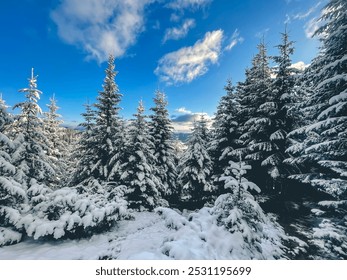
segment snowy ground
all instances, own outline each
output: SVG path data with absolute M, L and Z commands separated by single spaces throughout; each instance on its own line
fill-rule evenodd
M 141 212 L 143 213 L 135 213 L 135 220 L 125 221 L 119 222 L 118 227 L 111 232 L 94 236 L 90 239 L 57 241 L 53 242 L 43 242 L 31 240 L 25 241 L 15 245 L 0 248 L 0 259 L 19 259 L 23 260 L 42 259 L 49 260 L 66 259 L 70 260 L 75 259 L 97 259 L 105 257 L 110 257 L 120 259 L 164 259 L 168 257 L 160 252 L 160 247 L 164 240 L 171 230 L 166 227 L 163 219 L 156 213 Z
M 120 259 L 124 260 L 131 259 L 149 260 L 162 259 L 270 259 L 283 258 L 283 254 L 280 236 L 284 236 L 284 232 L 269 220 L 268 224 L 263 225 L 263 239 L 249 243 L 245 242 L 243 234 L 247 233 L 248 238 L 250 233 L 244 229 L 244 233 L 238 232 L 231 233 L 224 227 L 217 224 L 215 216 L 210 212 L 211 208 L 204 207 L 197 212 L 186 212 L 182 213 L 166 208 L 159 208 L 154 212 L 134 212 L 135 219 L 121 221 L 112 231 L 94 236 L 88 239 L 56 241 L 41 241 L 29 239 L 17 244 L 0 248 L 0 259 L 37 260 L 35 259 L 52 260 L 64 259 L 68 260 L 79 259 Z

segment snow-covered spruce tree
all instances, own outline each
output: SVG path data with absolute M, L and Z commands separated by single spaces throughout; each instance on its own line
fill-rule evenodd
M 44 128 L 43 132 L 48 141 L 47 144 L 47 154 L 50 160 L 51 165 L 56 173 L 54 187 L 60 187 L 60 184 L 66 175 L 67 165 L 64 156 L 68 155 L 67 154 L 67 146 L 68 146 L 63 137 L 63 129 L 60 125 L 64 122 L 61 119 L 61 115 L 56 112 L 59 108 L 57 105 L 57 101 L 54 95 L 50 100 L 50 104 L 47 104 L 48 112 L 44 112 L 43 127 Z
M 312 170 L 322 169 L 312 158 L 305 155 L 305 149 L 314 143 L 318 134 L 312 131 L 306 134 L 306 127 L 315 122 L 315 115 L 318 109 L 313 97 L 315 94 L 314 87 L 315 73 L 318 72 L 317 64 L 315 63 L 316 57 L 311 65 L 304 70 L 304 71 L 297 79 L 294 88 L 295 97 L 291 107 L 290 106 L 289 113 L 293 119 L 293 130 L 287 135 L 288 145 L 286 152 L 287 157 L 284 161 L 286 164 L 291 166 L 292 170 L 290 178 L 298 180 L 307 183 L 304 178 L 307 177 L 303 174 L 311 174 Z
M 294 84 L 292 93 L 292 97 L 291 102 L 289 107 L 288 105 L 288 114 L 292 120 L 292 125 L 291 129 L 293 130 L 306 125 L 312 122 L 311 108 L 307 107 L 306 103 L 310 100 L 314 93 L 312 85 L 314 84 L 312 80 L 314 75 L 315 69 L 311 67 L 309 67 L 294 74 Z M 291 139 L 287 137 L 288 141 Z
M 170 196 L 174 197 L 177 193 L 176 181 L 177 175 L 175 161 L 175 155 L 174 151 L 172 129 L 173 131 L 172 123 L 169 117 L 168 111 L 166 107 L 168 103 L 165 94 L 158 90 L 154 99 L 155 106 L 150 109 L 154 112 L 150 117 L 151 121 L 149 126 L 149 130 L 154 142 L 154 163 L 158 172 L 157 176 L 160 180 L 163 188 L 159 190 L 162 196 L 169 198 Z
M 118 184 L 122 182 L 121 177 L 123 173 L 122 167 L 128 160 L 129 156 L 129 152 L 127 143 L 129 139 L 129 128 L 125 120 L 124 119 L 120 119 L 119 128 L 119 133 L 117 137 L 117 144 L 118 142 L 117 152 L 114 153 L 110 159 L 110 164 L 112 168 L 109 175 L 109 180 L 118 183 Z
M 249 175 L 251 179 L 263 188 L 268 188 L 273 187 L 270 181 L 270 177 L 265 175 L 268 169 L 263 166 L 264 161 L 277 149 L 276 145 L 270 139 L 272 123 L 270 116 L 271 110 L 269 100 L 271 94 L 272 88 L 271 70 L 269 66 L 269 59 L 264 43 L 259 43 L 258 48 L 259 52 L 255 56 L 252 61 L 252 67 L 246 70 L 246 78 L 244 82 L 239 84 L 237 88 L 237 92 L 240 99 L 241 109 L 239 114 L 240 120 L 240 128 L 241 134 L 240 138 L 243 142 L 242 148 L 237 150 L 252 164 L 253 168 Z
M 208 151 L 208 146 L 209 142 L 206 121 L 202 115 L 200 120 L 194 122 L 194 127 L 187 143 L 188 147 L 184 152 L 178 167 L 179 173 L 178 180 L 181 190 L 181 200 L 184 202 L 189 202 L 191 206 L 195 206 L 199 207 L 203 205 L 204 202 L 208 201 L 211 194 L 214 190 L 213 184 L 211 183 L 212 169 L 212 161 Z
M 290 58 L 294 51 L 293 42 L 289 40 L 289 36 L 286 30 L 282 35 L 282 43 L 278 45 L 279 55 L 272 57 L 277 65 L 276 77 L 273 82 L 272 89 L 266 101 L 261 107 L 261 111 L 266 115 L 270 122 L 266 129 L 267 136 L 264 133 L 264 144 L 267 142 L 261 165 L 265 167 L 273 180 L 275 189 L 281 193 L 285 185 L 289 170 L 288 171 L 289 166 L 282 162 L 286 159 L 285 151 L 288 146 L 287 134 L 293 129 L 293 116 L 288 112 L 294 100 L 294 73 L 291 67 L 292 63 Z
M 12 157 L 12 163 L 17 169 L 15 176 L 15 179 L 23 184 L 24 188 L 28 188 L 39 183 L 49 186 L 53 181 L 55 174 L 54 170 L 50 164 L 50 160 L 47 154 L 47 145 L 48 141 L 43 132 L 43 126 L 42 121 L 38 116 L 42 113 L 41 109 L 37 103 L 42 93 L 41 91 L 37 89 L 37 77 L 35 77 L 32 69 L 31 77 L 29 79 L 29 87 L 18 91 L 25 93 L 27 101 L 18 103 L 13 108 L 18 108 L 22 111 L 17 116 L 14 125 L 16 133 L 14 143 L 14 151 Z
M 122 168 L 123 172 L 121 179 L 122 182 L 128 189 L 127 201 L 129 202 L 129 207 L 140 210 L 152 210 L 160 204 L 161 198 L 159 189 L 161 184 L 160 179 L 155 175 L 159 173 L 156 169 L 155 160 L 153 153 L 154 149 L 154 143 L 153 138 L 149 132 L 148 124 L 144 112 L 144 107 L 141 100 L 137 109 L 137 113 L 134 114 L 135 118 L 131 125 L 129 133 L 129 139 L 127 145 L 127 152 L 129 156 L 127 162 L 123 164 Z
M 77 151 L 78 143 L 80 139 L 80 134 L 82 133 L 76 129 L 67 127 L 63 127 L 61 128 L 61 132 L 62 142 L 67 146 L 65 146 L 63 151 L 62 152 L 62 157 L 64 160 L 64 164 L 66 168 L 64 171 L 64 176 L 62 176 L 62 179 L 60 185 L 63 186 L 70 186 L 71 181 L 72 177 L 74 174 L 77 164 L 77 159 L 75 156 L 75 152 Z
M 71 154 L 72 160 L 76 162 L 76 166 L 73 173 L 69 184 L 71 187 L 81 183 L 89 183 L 86 181 L 93 179 L 92 172 L 95 160 L 95 153 L 94 149 L 95 145 L 95 140 L 92 133 L 93 131 L 92 129 L 95 124 L 95 113 L 92 108 L 88 101 L 84 106 L 85 108 L 85 112 L 81 114 L 85 121 L 78 125 L 83 128 L 75 151 Z
M 11 140 L 7 136 L 5 132 L 7 126 L 13 123 L 13 120 L 7 111 L 7 106 L 0 95 L 0 247 L 4 245 L 18 242 L 21 240 L 22 234 L 16 231 L 14 225 L 20 216 L 20 204 L 26 201 L 26 195 L 25 191 L 19 183 L 15 181 L 13 177 L 16 171 L 16 169 L 11 162 L 12 161 L 11 154 L 13 147 Z
M 121 138 L 120 136 L 122 124 L 119 115 L 120 108 L 119 105 L 122 95 L 119 91 L 117 84 L 115 82 L 116 73 L 114 69 L 115 67 L 113 55 L 110 55 L 108 61 L 108 66 L 106 70 L 106 76 L 104 80 L 103 89 L 99 94 L 97 98 L 97 103 L 93 105 L 96 107 L 95 114 L 95 125 L 91 127 L 91 133 L 94 140 L 94 154 L 95 152 L 93 163 L 92 174 L 95 179 L 102 181 L 117 180 L 117 178 L 110 178 L 111 171 L 116 163 L 114 161 L 111 165 L 111 158 L 120 151 L 118 150 L 125 144 L 120 142 Z M 115 169 L 112 174 L 116 174 Z
M 77 179 L 82 179 L 87 178 L 81 184 L 70 187 L 63 187 L 53 191 L 41 184 L 32 181 L 31 187 L 28 191 L 28 195 L 30 199 L 30 208 L 16 221 L 16 228 L 24 230 L 27 235 L 35 239 L 44 238 L 54 239 L 69 238 L 78 238 L 91 235 L 100 232 L 105 231 L 112 227 L 119 220 L 128 217 L 127 210 L 127 203 L 123 198 L 125 189 L 121 187 L 113 187 L 110 193 L 107 183 L 96 180 L 91 177 L 87 177 L 92 168 L 90 159 L 94 159 L 94 156 L 92 147 L 93 143 L 88 141 L 95 141 L 86 136 L 81 142 L 78 151 L 84 153 L 78 167 L 85 163 L 84 169 L 81 170 L 82 176 Z M 84 125 L 86 129 L 83 133 L 87 134 L 91 130 L 92 122 L 94 118 L 89 106 L 87 106 L 87 111 L 85 115 L 86 121 Z
M 213 125 L 213 138 L 209 149 L 213 160 L 213 176 L 215 177 L 215 181 L 218 181 L 220 176 L 224 173 L 225 169 L 229 166 L 229 161 L 238 157 L 234 153 L 236 148 L 240 148 L 239 132 L 238 127 L 238 114 L 240 109 L 240 105 L 238 101 L 238 97 L 235 92 L 235 89 L 230 79 L 224 89 L 226 90 L 226 95 L 222 97 L 217 108 L 217 111 Z
M 251 166 L 242 161 L 240 156 L 239 162 L 230 161 L 230 165 L 225 171 L 224 175 L 219 179 L 225 183 L 225 189 L 229 190 L 229 193 L 223 194 L 218 197 L 210 211 L 211 215 L 215 217 L 219 226 L 222 226 L 230 232 L 237 241 L 234 250 L 229 253 L 237 255 L 241 254 L 250 259 L 261 259 L 265 258 L 270 259 L 286 258 L 286 254 L 289 254 L 287 247 L 283 245 L 283 241 L 290 239 L 285 234 L 281 226 L 269 216 L 265 214 L 253 196 L 250 191 L 256 192 L 260 192 L 260 188 L 254 183 L 249 181 L 244 177 Z
M 302 174 L 293 175 L 291 177 L 310 184 L 338 198 L 347 198 L 347 54 L 347 5 L 346 1 L 338 0 L 331 0 L 324 9 L 322 17 L 323 25 L 317 30 L 316 35 L 320 35 L 322 43 L 321 51 L 319 55 L 313 62 L 310 67 L 316 70 L 312 78 L 312 88 L 314 93 L 310 99 L 306 102 L 306 107 L 310 108 L 311 116 L 313 123 L 293 131 L 289 136 L 298 142 L 288 149 L 288 152 L 295 157 L 299 157 L 301 162 L 311 162 L 311 168 Z M 292 158 L 286 161 L 293 162 Z

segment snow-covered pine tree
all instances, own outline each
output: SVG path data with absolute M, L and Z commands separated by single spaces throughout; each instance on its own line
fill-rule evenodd
M 151 120 L 149 128 L 150 135 L 152 136 L 154 143 L 154 163 L 158 172 L 157 176 L 161 181 L 163 189 L 160 189 L 162 196 L 168 198 L 177 194 L 177 190 L 176 183 L 177 175 L 175 161 L 175 155 L 174 151 L 172 129 L 173 131 L 172 123 L 169 117 L 168 111 L 166 107 L 168 103 L 165 94 L 158 90 L 154 99 L 155 106 L 150 109 L 154 112 L 150 117 Z
M 129 138 L 129 128 L 125 120 L 124 119 L 120 119 L 119 126 L 119 133 L 117 137 L 117 144 L 118 142 L 117 150 L 112 156 L 110 159 L 110 166 L 112 166 L 109 176 L 110 181 L 112 181 L 118 183 L 118 184 L 122 182 L 121 177 L 123 172 L 122 168 L 123 164 L 127 162 L 129 157 L 128 145 L 127 145 Z
M 215 205 L 212 211 L 216 216 L 219 223 L 224 225 L 229 230 L 233 233 L 236 232 L 240 232 L 246 242 L 251 244 L 255 242 L 259 242 L 261 238 L 259 235 L 260 231 L 260 228 L 257 224 L 264 222 L 265 216 L 262 210 L 249 191 L 250 189 L 260 193 L 259 187 L 255 184 L 249 181 L 245 177 L 247 170 L 251 170 L 251 166 L 240 160 L 239 162 L 230 161 L 228 167 L 223 175 L 220 179 L 224 184 L 225 189 L 229 190 L 229 193 L 223 194 L 217 198 Z
M 157 206 L 159 206 L 161 198 L 159 188 L 161 183 L 159 178 L 155 175 L 159 173 L 156 169 L 155 160 L 153 153 L 154 149 L 154 143 L 153 138 L 149 132 L 149 128 L 144 113 L 144 107 L 142 101 L 140 101 L 135 115 L 135 120 L 132 122 L 129 133 L 129 139 L 127 145 L 128 161 L 122 165 L 123 173 L 121 177 L 122 182 L 128 189 L 128 195 L 127 199 L 129 203 L 129 207 L 137 209 L 141 211 L 147 209 L 152 210 Z
M 20 184 L 13 179 L 14 174 L 16 173 L 16 169 L 11 162 L 12 161 L 11 154 L 13 147 L 13 143 L 7 136 L 5 132 L 7 126 L 12 124 L 13 120 L 7 111 L 7 106 L 0 95 L 0 247 L 4 245 L 19 242 L 22 236 L 21 234 L 15 230 L 14 225 L 20 216 L 20 204 L 26 201 L 26 195 L 25 191 Z
M 78 125 L 83 128 L 76 149 L 71 156 L 71 161 L 75 161 L 76 165 L 69 184 L 71 187 L 79 184 L 84 185 L 88 185 L 88 181 L 95 179 L 92 174 L 93 169 L 95 160 L 95 140 L 93 136 L 93 127 L 95 124 L 95 113 L 92 108 L 88 101 L 84 106 L 85 108 L 85 112 L 81 114 L 85 121 Z
M 63 151 L 62 152 L 62 156 L 64 160 L 64 164 L 66 168 L 64 171 L 64 175 L 62 178 L 61 182 L 61 186 L 70 186 L 71 180 L 76 168 L 77 158 L 74 157 L 76 151 L 78 146 L 78 143 L 80 139 L 80 131 L 77 130 L 77 128 L 62 127 L 61 132 L 62 142 L 66 145 Z
M 244 82 L 239 84 L 237 88 L 237 92 L 240 99 L 241 108 L 240 113 L 240 128 L 241 134 L 240 138 L 243 142 L 243 146 L 237 152 L 242 154 L 251 164 L 253 168 L 249 175 L 251 179 L 263 188 L 272 188 L 269 176 L 264 176 L 267 170 L 262 164 L 265 159 L 272 153 L 277 150 L 276 145 L 270 140 L 272 121 L 270 117 L 271 108 L 269 108 L 269 98 L 271 94 L 272 88 L 271 70 L 269 66 L 269 58 L 267 54 L 267 50 L 264 43 L 259 43 L 258 48 L 259 52 L 255 56 L 252 61 L 252 67 L 246 70 L 246 78 Z
M 178 167 L 179 173 L 178 180 L 181 190 L 181 200 L 184 202 L 189 202 L 191 206 L 195 206 L 199 207 L 203 205 L 204 202 L 208 201 L 214 189 L 212 182 L 211 184 L 212 168 L 212 161 L 208 151 L 209 138 L 208 137 L 208 131 L 206 121 L 202 115 L 200 120 L 194 122 L 194 127 L 187 143 L 188 147 L 184 152 Z
M 217 224 L 228 230 L 238 241 L 235 247 L 239 247 L 244 255 L 248 255 L 247 258 L 254 259 L 263 259 L 264 248 L 273 248 L 271 254 L 273 259 L 284 258 L 287 250 L 282 241 L 288 238 L 279 224 L 266 215 L 258 203 L 253 196 L 250 191 L 260 192 L 260 188 L 252 182 L 248 181 L 245 177 L 247 171 L 251 169 L 251 166 L 242 161 L 240 156 L 239 162 L 230 161 L 229 166 L 220 180 L 224 182 L 226 188 L 229 192 L 219 196 L 216 201 L 210 212 L 213 217 L 217 220 Z
M 51 165 L 56 173 L 54 187 L 61 187 L 60 184 L 66 175 L 67 165 L 64 156 L 68 155 L 67 154 L 67 144 L 64 140 L 63 135 L 63 129 L 60 125 L 64 122 L 61 119 L 61 115 L 56 112 L 59 108 L 57 105 L 57 101 L 54 95 L 50 100 L 50 104 L 47 104 L 48 112 L 44 112 L 43 127 L 44 128 L 43 132 L 48 141 L 47 144 L 47 154 L 50 160 Z
M 31 76 L 29 79 L 29 87 L 18 91 L 25 93 L 27 101 L 18 103 L 13 108 L 18 108 L 22 111 L 17 116 L 14 125 L 14 130 L 16 132 L 14 143 L 14 151 L 12 157 L 12 163 L 17 169 L 15 179 L 23 184 L 23 186 L 29 188 L 37 182 L 42 183 L 48 186 L 52 183 L 55 174 L 54 170 L 50 164 L 50 161 L 47 155 L 47 139 L 44 135 L 42 121 L 38 116 L 42 113 L 41 109 L 37 103 L 42 93 L 41 91 L 37 89 L 37 77 L 34 76 L 34 71 L 32 68 Z
M 315 142 L 317 134 L 313 132 L 305 133 L 306 126 L 311 125 L 315 120 L 315 115 L 318 108 L 316 103 L 312 103 L 313 97 L 315 93 L 314 86 L 315 73 L 318 72 L 317 64 L 315 63 L 316 57 L 307 69 L 306 68 L 303 72 L 296 80 L 294 88 L 295 97 L 291 107 L 290 106 L 289 113 L 293 119 L 293 130 L 287 135 L 288 145 L 286 152 L 287 158 L 283 161 L 288 165 L 290 165 L 292 169 L 290 178 L 305 182 L 305 180 L 300 180 L 305 178 L 304 174 L 310 174 L 312 170 L 316 170 L 320 168 L 318 164 L 311 158 L 306 156 L 305 153 L 306 148 Z
M 97 103 L 93 104 L 96 108 L 95 113 L 95 125 L 91 127 L 94 139 L 95 147 L 94 146 L 95 157 L 93 163 L 92 174 L 95 179 L 102 181 L 117 180 L 117 178 L 110 178 L 110 173 L 116 163 L 111 163 L 110 161 L 124 144 L 125 143 L 121 143 L 122 138 L 120 136 L 122 124 L 119 115 L 120 108 L 119 105 L 122 96 L 115 81 L 116 74 L 114 60 L 114 56 L 110 54 L 108 61 L 108 66 L 106 70 L 106 76 L 104 80 L 103 89 L 99 94 L 97 98 Z M 116 174 L 115 169 L 112 174 Z
M 310 108 L 305 105 L 314 93 L 312 85 L 313 85 L 313 81 L 312 81 L 315 71 L 314 67 L 309 67 L 305 69 L 298 72 L 294 74 L 295 78 L 294 77 L 293 96 L 290 105 L 288 108 L 288 113 L 292 121 L 292 130 L 293 130 L 306 125 L 313 121 L 311 111 L 310 113 Z
M 342 0 L 331 0 L 324 9 L 321 19 L 323 25 L 317 30 L 316 35 L 320 35 L 322 43 L 320 54 L 313 62 L 310 67 L 316 70 L 312 78 L 312 88 L 314 93 L 310 99 L 306 102 L 306 107 L 310 107 L 311 116 L 313 123 L 292 132 L 290 136 L 298 142 L 288 149 L 289 153 L 300 158 L 300 162 L 311 162 L 311 169 L 303 174 L 293 175 L 292 178 L 308 183 L 338 198 L 347 198 L 347 31 L 347 2 Z M 295 163 L 292 159 L 286 160 Z
M 87 172 L 92 172 L 93 160 L 95 156 L 93 147 L 95 147 L 94 143 L 88 141 L 94 141 L 95 137 L 88 137 L 88 133 L 93 127 L 94 114 L 88 104 L 85 116 L 86 120 L 84 125 L 87 129 L 83 133 L 87 134 L 81 141 L 78 152 L 84 153 L 76 171 L 77 173 L 82 165 L 81 174 L 78 180 L 86 178 L 81 184 L 77 184 L 72 187 L 63 187 L 53 191 L 44 184 L 33 178 L 30 181 L 30 187 L 27 192 L 29 199 L 29 206 L 19 215 L 15 225 L 17 229 L 24 231 L 29 236 L 35 239 L 42 238 L 50 238 L 54 239 L 69 238 L 79 238 L 107 230 L 111 227 L 119 220 L 128 217 L 127 210 L 127 202 L 123 199 L 124 193 L 124 187 L 114 187 L 112 190 L 112 198 L 110 194 L 107 183 L 96 180 Z
M 238 157 L 234 153 L 236 148 L 240 148 L 239 132 L 238 128 L 239 124 L 239 115 L 240 106 L 237 95 L 236 95 L 234 86 L 232 84 L 231 80 L 227 80 L 227 84 L 224 88 L 226 92 L 226 95 L 222 96 L 218 106 L 213 125 L 213 138 L 211 143 L 210 152 L 212 156 L 214 165 L 213 170 L 213 175 L 218 183 L 219 178 L 224 172 L 229 165 L 229 161 Z
M 266 141 L 272 145 L 268 145 L 271 149 L 267 148 L 264 152 L 264 157 L 261 164 L 266 168 L 272 179 L 276 190 L 281 193 L 286 183 L 285 180 L 288 175 L 288 166 L 282 162 L 286 159 L 285 151 L 288 146 L 287 135 L 293 128 L 293 117 L 287 112 L 294 101 L 294 95 L 293 91 L 294 87 L 294 74 L 292 68 L 291 55 L 294 53 L 293 42 L 288 39 L 290 38 L 286 30 L 282 35 L 282 43 L 278 45 L 279 55 L 273 57 L 276 64 L 277 62 L 276 76 L 273 82 L 271 93 L 269 95 L 266 102 L 261 107 L 261 111 L 270 119 L 270 125 L 266 128 L 268 133 Z

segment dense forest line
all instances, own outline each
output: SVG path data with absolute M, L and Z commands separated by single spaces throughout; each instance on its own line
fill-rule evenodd
M 37 103 L 42 93 L 37 86 L 37 78 L 32 71 L 28 87 L 20 90 L 27 98 L 13 107 L 20 110 L 19 114 L 11 114 L 4 100 L 0 99 L 0 246 L 14 244 L 26 238 L 43 239 L 79 238 L 109 230 L 120 220 L 132 218 L 132 211 L 156 211 L 164 216 L 173 215 L 167 208 L 197 210 L 206 207 L 217 225 L 225 228 L 232 234 L 239 233 L 249 252 L 256 252 L 249 258 L 262 258 L 264 241 L 281 248 L 281 252 L 273 251 L 273 258 L 314 258 L 347 259 L 347 29 L 347 2 L 343 0 L 330 0 L 322 14 L 321 25 L 315 34 L 322 40 L 319 54 L 303 72 L 293 68 L 291 58 L 295 47 L 287 31 L 282 34 L 276 56 L 269 57 L 264 41 L 258 45 L 258 50 L 245 74 L 245 80 L 234 85 L 228 80 L 225 87 L 226 94 L 220 100 L 211 129 L 203 117 L 196 121 L 184 149 L 173 137 L 173 129 L 164 92 L 156 91 L 150 116 L 144 115 L 145 109 L 141 100 L 132 121 L 120 118 L 120 104 L 122 96 L 115 81 L 116 75 L 114 57 L 110 55 L 103 85 L 95 104 L 86 104 L 82 132 L 75 132 L 63 127 L 56 100 L 52 97 L 47 112 L 43 112 Z M 283 230 L 292 237 L 285 237 Z M 271 60 L 276 66 L 270 68 Z

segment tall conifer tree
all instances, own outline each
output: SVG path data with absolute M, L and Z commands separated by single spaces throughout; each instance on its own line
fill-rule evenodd
M 172 129 L 173 131 L 172 123 L 169 117 L 168 111 L 166 107 L 168 103 L 165 94 L 157 90 L 154 100 L 155 106 L 151 108 L 154 114 L 150 115 L 151 121 L 149 130 L 154 142 L 154 157 L 156 168 L 159 173 L 157 174 L 163 188 L 161 191 L 162 195 L 165 197 L 177 194 L 177 190 L 176 183 L 177 175 L 175 163 L 175 156 L 174 151 Z
M 288 151 L 293 157 L 286 161 L 306 167 L 301 174 L 293 175 L 292 178 L 309 183 L 324 191 L 337 197 L 347 197 L 347 75 L 347 2 L 342 0 L 331 0 L 325 8 L 322 16 L 323 24 L 315 34 L 320 36 L 322 43 L 320 54 L 313 62 L 306 72 L 307 78 L 311 81 L 310 85 L 313 93 L 310 99 L 305 102 L 306 110 L 309 114 L 307 117 L 311 119 L 312 123 L 293 131 L 290 135 L 294 142 Z
M 25 93 L 26 101 L 15 104 L 14 109 L 18 107 L 21 111 L 14 124 L 16 134 L 14 142 L 15 148 L 12 159 L 13 159 L 13 164 L 17 167 L 16 178 L 17 180 L 29 187 L 36 182 L 43 183 L 47 185 L 51 184 L 55 175 L 55 171 L 50 164 L 50 161 L 47 155 L 47 143 L 48 141 L 43 132 L 43 127 L 42 120 L 38 117 L 43 112 L 37 103 L 42 93 L 41 91 L 37 89 L 37 78 L 34 74 L 34 70 L 32 69 L 31 77 L 29 79 L 29 87 L 18 91 Z
M 153 154 L 154 148 L 154 143 L 153 138 L 149 132 L 149 128 L 144 113 L 144 107 L 141 100 L 137 109 L 137 113 L 134 114 L 135 118 L 131 125 L 129 133 L 129 141 L 127 144 L 128 160 L 122 167 L 123 173 L 121 177 L 122 183 L 128 187 L 128 198 L 129 206 L 141 210 L 147 209 L 151 210 L 158 206 L 161 198 L 159 189 L 161 182 L 157 175 L 159 170 L 156 170 L 155 159 Z
M 189 146 L 184 152 L 178 167 L 179 171 L 178 181 L 181 187 L 181 200 L 185 202 L 190 202 L 197 206 L 201 206 L 205 202 L 209 200 L 214 189 L 212 182 L 211 184 L 212 168 L 212 161 L 208 151 L 209 138 L 208 137 L 208 131 L 205 118 L 201 117 L 201 119 L 195 122 L 192 133 L 189 138 L 187 145 Z

